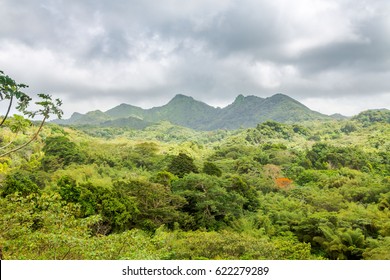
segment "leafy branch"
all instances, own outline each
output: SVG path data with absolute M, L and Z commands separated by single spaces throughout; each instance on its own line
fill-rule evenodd
M 4 72 L 0 70 L 0 101 L 10 100 L 9 102 L 6 113 L 0 122 L 0 127 L 4 125 L 4 123 L 8 117 L 10 110 L 11 110 L 14 99 L 16 99 L 18 103 L 17 104 L 16 109 L 24 113 L 29 105 L 31 98 L 26 94 L 20 90 L 20 89 L 29 87 L 24 84 L 17 84 L 13 79 L 8 76 L 4 74 Z
M 0 157 L 4 157 L 25 147 L 37 138 L 47 119 L 52 115 L 58 116 L 56 117 L 61 119 L 63 112 L 60 108 L 63 102 L 59 99 L 52 100 L 51 95 L 41 93 L 37 96 L 41 99 L 35 103 L 40 108 L 36 110 L 28 110 L 31 99 L 28 95 L 21 91 L 20 89 L 28 87 L 27 85 L 16 83 L 13 79 L 6 75 L 0 69 L 0 101 L 8 100 L 9 101 L 6 113 L 0 122 L 0 129 L 6 123 L 14 100 L 17 99 L 17 104 L 16 109 L 21 112 L 26 116 L 33 119 L 37 116 L 43 117 L 38 129 L 30 139 L 25 143 L 15 148 L 0 155 Z M 22 129 L 17 127 L 10 127 L 11 131 L 16 132 Z M 14 122 L 14 126 L 18 124 Z M 24 124 L 20 121 L 19 124 Z

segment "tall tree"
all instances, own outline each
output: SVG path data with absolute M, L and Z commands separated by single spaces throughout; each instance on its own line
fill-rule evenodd
M 193 172 L 194 173 L 198 173 L 197 167 L 195 166 L 194 161 L 192 158 L 187 155 L 183 153 L 179 153 L 178 155 L 173 157 L 171 162 L 168 168 L 168 171 L 176 175 L 181 178 L 186 174 Z

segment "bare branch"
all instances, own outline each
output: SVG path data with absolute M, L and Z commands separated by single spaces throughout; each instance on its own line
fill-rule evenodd
M 9 105 L 7 110 L 6 114 L 2 120 L 0 124 L 0 128 L 4 123 L 5 121 L 8 117 L 10 110 L 12 106 L 13 98 L 13 94 L 10 99 Z
M 8 155 L 21 149 L 25 147 L 37 138 L 46 120 L 46 118 L 45 116 L 41 123 L 39 128 L 32 138 L 27 142 L 22 145 L 11 150 L 7 152 L 0 155 L 0 157 L 3 157 Z
M 6 148 L 12 144 L 16 139 L 18 135 L 18 133 L 16 133 L 12 140 L 7 144 L 4 146 L 0 147 L 0 150 L 2 150 Z

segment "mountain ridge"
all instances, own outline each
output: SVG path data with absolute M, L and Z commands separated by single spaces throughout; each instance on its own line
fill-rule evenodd
M 70 119 L 64 120 L 54 120 L 55 123 L 66 125 L 99 125 L 106 126 L 110 124 L 117 126 L 121 126 L 131 127 L 131 124 L 126 124 L 126 118 L 131 123 L 136 123 L 135 128 L 145 127 L 154 123 L 162 121 L 168 121 L 174 124 L 183 126 L 198 130 L 236 129 L 242 127 L 254 127 L 259 123 L 269 120 L 281 122 L 300 122 L 308 120 L 316 120 L 333 119 L 331 117 L 312 110 L 293 98 L 283 94 L 278 93 L 270 97 L 264 98 L 253 95 L 244 96 L 243 94 L 238 95 L 232 103 L 223 108 L 214 107 L 183 94 L 176 94 L 169 102 L 164 105 L 147 109 L 123 103 L 104 112 L 97 110 L 89 112 L 85 114 L 73 113 Z

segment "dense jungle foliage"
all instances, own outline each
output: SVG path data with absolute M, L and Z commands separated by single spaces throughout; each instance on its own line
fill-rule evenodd
M 0 247 L 4 259 L 390 259 L 390 124 L 388 111 L 368 111 L 348 120 L 313 121 L 297 124 L 286 124 L 270 121 L 258 124 L 256 128 L 201 132 L 163 122 L 140 130 L 90 126 L 68 127 L 49 124 L 43 128 L 39 138 L 24 149 L 0 158 Z M 10 143 L 16 146 L 30 136 L 28 126 L 14 140 L 14 133 L 8 126 L 1 130 L 0 146 Z

